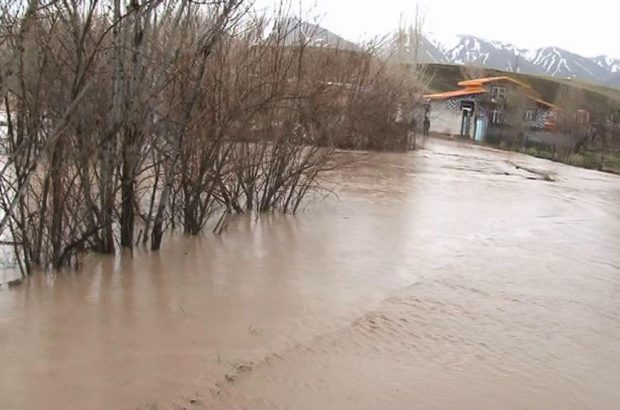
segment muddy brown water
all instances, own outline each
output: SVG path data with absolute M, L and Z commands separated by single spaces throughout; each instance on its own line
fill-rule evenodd
M 17 288 L 0 290 L 0 409 L 134 409 L 138 408 L 265 409 L 616 409 L 620 408 L 620 178 L 475 146 L 435 141 L 425 151 L 409 154 L 352 154 L 357 164 L 327 176 L 336 194 L 313 204 L 298 217 L 236 218 L 221 238 L 173 239 L 159 255 L 136 253 L 133 258 L 88 257 L 81 272 L 53 276 L 36 275 Z M 532 169 L 553 175 L 554 182 L 542 180 Z

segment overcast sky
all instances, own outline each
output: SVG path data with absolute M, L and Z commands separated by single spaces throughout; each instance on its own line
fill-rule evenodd
M 341 0 L 302 0 L 305 9 L 313 9 L 311 15 L 318 18 L 322 26 L 348 39 L 355 40 L 368 36 L 384 34 L 396 28 L 402 17 L 412 19 L 417 3 L 426 17 L 425 30 L 432 37 L 444 42 L 453 42 L 456 34 L 470 34 L 489 39 L 512 43 L 521 48 L 537 48 L 547 46 L 557 46 L 589 57 L 604 54 L 620 58 L 620 2 L 616 0 L 561 1 L 557 0 L 460 0 Z M 277 0 L 256 0 L 257 6 L 277 3 Z

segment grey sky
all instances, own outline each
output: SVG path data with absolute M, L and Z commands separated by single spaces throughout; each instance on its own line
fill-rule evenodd
M 522 48 L 535 48 L 547 46 L 557 46 L 589 57 L 604 54 L 620 58 L 620 31 L 618 24 L 620 17 L 620 2 L 616 0 L 559 1 L 555 0 L 443 0 L 385 0 L 378 1 L 358 0 L 302 0 L 305 9 L 313 10 L 308 16 L 318 17 L 322 26 L 349 39 L 353 40 L 373 35 L 381 35 L 394 29 L 402 18 L 411 19 L 418 3 L 426 18 L 425 30 L 442 42 L 453 42 L 456 34 L 470 34 L 494 40 L 512 43 Z M 276 3 L 278 0 L 255 0 L 258 6 Z

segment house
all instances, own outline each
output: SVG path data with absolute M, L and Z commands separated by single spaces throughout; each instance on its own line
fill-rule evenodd
M 528 84 L 506 76 L 499 76 L 462 81 L 458 83 L 461 89 L 440 93 L 425 95 L 431 106 L 431 131 L 461 136 L 473 139 L 478 142 L 485 142 L 517 123 L 526 128 L 543 130 L 554 128 L 556 106 L 541 99 L 538 95 Z

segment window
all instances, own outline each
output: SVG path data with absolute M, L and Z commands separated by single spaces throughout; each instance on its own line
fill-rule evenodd
M 498 109 L 494 109 L 491 113 L 491 123 L 494 124 L 501 124 L 503 123 L 504 115 L 503 111 Z
M 495 100 L 504 100 L 506 96 L 506 88 L 504 87 L 495 86 L 491 88 L 491 98 Z
M 525 111 L 525 120 L 530 121 L 535 121 L 536 117 L 537 117 L 537 113 L 535 109 L 529 109 Z
M 506 87 L 492 87 L 491 90 L 491 98 L 495 100 L 502 100 L 506 98 Z

